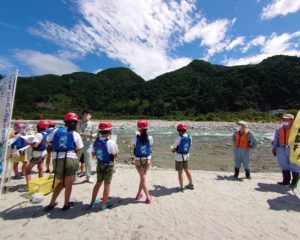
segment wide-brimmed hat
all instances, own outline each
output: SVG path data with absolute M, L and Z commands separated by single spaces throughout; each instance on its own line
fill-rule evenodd
M 294 120 L 294 116 L 291 114 L 284 114 L 282 118 L 283 119 L 285 119 Z
M 247 126 L 247 122 L 244 121 L 240 121 L 236 123 L 239 125 L 242 125 L 246 127 Z

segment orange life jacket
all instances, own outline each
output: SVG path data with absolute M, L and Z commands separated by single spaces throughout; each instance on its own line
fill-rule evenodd
M 280 127 L 279 132 L 279 144 L 282 145 L 287 145 L 288 143 L 289 136 L 290 134 L 291 128 L 286 129 L 282 127 Z
M 238 131 L 237 131 L 235 137 L 235 147 L 244 148 L 249 148 L 249 143 L 248 139 L 249 131 L 244 131 L 240 136 L 240 132 Z

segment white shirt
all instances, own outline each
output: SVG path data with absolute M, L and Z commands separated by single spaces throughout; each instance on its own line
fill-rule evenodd
M 47 155 L 47 153 L 46 149 L 42 151 L 34 150 L 32 152 L 32 157 L 36 158 L 41 157 L 45 157 L 43 156 Z M 36 133 L 34 136 L 33 141 L 32 139 L 32 143 L 36 143 L 41 144 L 43 140 L 43 134 L 41 133 Z
M 107 149 L 108 153 L 114 155 L 118 153 L 119 152 L 118 148 L 116 144 L 113 140 L 109 139 L 107 142 Z M 92 152 L 95 153 L 95 150 L 93 145 Z M 101 137 L 100 136 L 100 140 L 105 140 L 105 138 Z
M 183 161 L 183 158 L 185 162 L 186 161 L 189 159 L 189 153 L 187 154 L 180 154 L 176 152 L 175 156 L 175 160 L 181 162 Z M 177 146 L 179 146 L 181 139 L 181 137 L 179 136 L 175 138 L 173 144 L 170 146 L 173 148 L 177 148 Z M 187 137 L 189 135 L 185 133 L 183 136 Z M 192 143 L 192 137 L 191 139 L 191 145 Z
M 137 140 L 137 136 L 135 135 L 131 140 L 131 146 L 132 144 L 135 148 Z M 148 136 L 149 140 L 150 146 L 153 145 L 153 140 L 152 136 Z M 150 160 L 151 158 L 151 153 L 149 157 L 148 155 L 147 159 L 146 157 L 142 157 L 141 160 L 146 160 L 146 159 Z M 134 157 L 135 160 L 140 160 L 140 158 L 138 157 Z
M 77 158 L 77 156 L 74 150 L 71 150 L 67 152 L 67 156 L 65 152 L 59 152 L 57 157 L 57 151 L 56 153 L 53 149 L 52 159 L 55 160 L 56 158 L 66 158 L 64 157 L 71 158 Z M 73 131 L 74 141 L 77 150 L 78 150 L 83 148 L 83 143 L 81 138 L 79 134 L 75 131 Z M 57 127 L 55 130 L 50 133 L 47 137 L 47 142 L 52 142 L 55 134 L 58 129 Z

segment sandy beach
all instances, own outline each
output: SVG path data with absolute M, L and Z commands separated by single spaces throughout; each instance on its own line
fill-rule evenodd
M 63 195 L 59 196 L 57 208 L 47 214 L 41 209 L 49 203 L 51 194 L 47 195 L 42 203 L 36 204 L 30 203 L 26 194 L 15 191 L 16 187 L 8 194 L 1 196 L 0 215 L 0 225 L 1 239 L 103 239 L 130 239 L 134 240 L 143 239 L 294 239 L 300 236 L 299 230 L 300 210 L 299 190 L 291 191 L 286 187 L 275 184 L 281 177 L 279 173 L 253 173 L 251 180 L 244 179 L 244 173 L 241 174 L 242 179 L 234 181 L 231 173 L 194 170 L 192 174 L 194 180 L 195 190 L 185 190 L 183 194 L 176 191 L 178 185 L 177 174 L 174 170 L 151 168 L 148 176 L 150 192 L 154 198 L 153 204 L 144 204 L 144 200 L 138 201 L 134 199 L 139 179 L 136 171 L 133 166 L 117 164 L 111 188 L 111 197 L 114 204 L 112 208 L 100 213 L 96 207 L 87 212 L 86 208 L 90 201 L 93 185 L 79 181 L 74 184 L 71 200 L 75 201 L 75 207 L 66 212 L 60 210 L 63 204 Z M 13 185 L 17 185 L 19 181 L 13 180 Z

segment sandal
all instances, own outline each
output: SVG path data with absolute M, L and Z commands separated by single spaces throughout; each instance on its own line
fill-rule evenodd
M 48 205 L 45 207 L 44 207 L 43 211 L 45 212 L 49 212 L 54 209 L 54 207 L 58 204 L 56 203 L 52 204 L 54 205 Z
M 186 189 L 194 190 L 194 185 L 192 184 L 188 184 L 185 186 L 185 190 Z
M 67 206 L 62 206 L 64 207 L 60 210 L 64 211 L 68 210 L 72 207 L 74 206 L 74 202 L 69 202 Z
M 181 187 L 177 187 L 177 191 L 180 192 L 184 192 L 184 189 Z
M 107 202 L 107 203 L 101 206 L 100 206 L 99 210 L 102 211 L 103 211 L 113 206 L 113 203 L 110 201 Z

